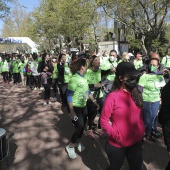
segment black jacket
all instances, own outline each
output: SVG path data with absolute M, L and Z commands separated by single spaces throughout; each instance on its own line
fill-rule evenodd
M 43 72 L 43 69 L 47 66 L 49 68 L 48 72 L 52 73 L 53 71 L 53 67 L 51 63 L 51 61 L 41 61 L 38 66 L 38 71 L 39 73 Z
M 58 76 L 58 82 L 61 84 L 65 83 L 64 82 L 64 74 L 65 70 L 64 67 L 64 63 L 59 62 L 57 65 L 58 73 L 59 73 Z
M 162 101 L 161 108 L 159 112 L 158 117 L 160 124 L 162 124 L 163 131 L 165 144 L 167 147 L 167 149 L 170 153 L 170 81 L 169 81 L 162 90 L 161 97 Z

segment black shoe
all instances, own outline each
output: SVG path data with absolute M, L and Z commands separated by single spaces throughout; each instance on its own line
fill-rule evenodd
M 155 140 L 151 135 L 149 136 L 145 135 L 144 137 L 146 140 L 147 141 L 153 142 L 154 144 Z
M 161 133 L 157 131 L 158 132 L 152 131 L 152 136 L 156 138 L 158 138 L 162 137 L 162 134 Z

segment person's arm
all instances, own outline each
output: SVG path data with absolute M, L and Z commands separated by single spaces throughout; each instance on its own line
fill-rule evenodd
M 70 111 L 70 117 L 73 121 L 75 115 L 76 115 L 74 111 L 73 104 L 72 103 L 72 99 L 74 92 L 74 91 L 67 89 L 66 92 L 67 100 Z
M 92 99 L 92 101 L 95 105 L 96 106 L 96 110 L 99 110 L 100 107 L 97 102 L 94 98 L 92 94 L 91 94 L 89 90 L 89 97 L 91 101 Z
M 116 128 L 114 126 L 114 129 L 110 123 L 110 120 L 111 116 L 114 112 L 115 101 L 114 100 L 112 96 L 112 94 L 109 94 L 106 99 L 102 109 L 102 112 L 100 118 L 100 122 L 101 126 L 105 132 L 106 132 L 109 137 L 114 138 L 112 139 L 118 142 L 120 142 L 121 138 L 120 139 L 120 135 Z

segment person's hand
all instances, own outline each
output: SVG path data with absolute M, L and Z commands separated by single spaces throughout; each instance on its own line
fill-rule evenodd
M 116 67 L 115 69 L 114 67 L 110 69 L 111 72 L 115 72 L 116 71 Z
M 95 87 L 100 88 L 104 86 L 104 84 L 100 83 L 96 84 L 95 83 Z
M 70 113 L 70 117 L 72 121 L 76 115 L 77 114 L 73 111 L 75 110 L 71 110 Z
M 164 69 L 163 72 L 163 74 L 169 74 L 170 72 L 168 69 Z
M 96 100 L 94 103 L 96 107 L 96 110 L 99 110 L 100 108 L 99 104 L 98 104 Z

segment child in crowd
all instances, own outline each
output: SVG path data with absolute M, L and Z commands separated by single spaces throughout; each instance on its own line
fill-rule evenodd
M 51 104 L 50 99 L 50 85 L 49 85 L 47 80 L 48 76 L 51 76 L 53 74 L 49 72 L 48 71 L 48 67 L 46 66 L 43 70 L 43 72 L 41 72 L 41 83 L 43 86 L 45 90 L 44 93 L 44 105 Z

